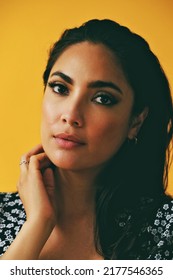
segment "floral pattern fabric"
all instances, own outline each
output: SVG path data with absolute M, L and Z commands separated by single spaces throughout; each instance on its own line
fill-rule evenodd
M 19 197 L 18 193 L 1 193 L 0 196 L 0 255 L 1 255 L 5 252 L 16 236 L 20 230 L 22 226 L 26 220 L 26 216 L 23 205 Z
M 173 200 L 165 200 L 156 212 L 155 218 L 151 224 L 145 224 L 141 229 L 138 235 L 137 240 L 137 244 L 129 257 L 131 259 L 145 259 L 160 260 L 173 259 Z M 19 197 L 18 193 L 0 193 L 0 255 L 3 255 L 4 253 L 13 241 L 20 230 L 22 226 L 26 220 L 26 216 L 24 208 L 22 203 Z M 130 216 L 123 213 L 120 217 L 118 223 L 118 227 L 123 229 L 126 225 L 126 223 L 130 220 Z

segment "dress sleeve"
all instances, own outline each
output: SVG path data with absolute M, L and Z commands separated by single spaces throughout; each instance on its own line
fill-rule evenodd
M 0 193 L 0 255 L 2 255 L 7 249 L 15 238 L 18 233 L 20 230 L 26 219 L 26 215 L 24 210 L 23 205 L 19 197 L 18 193 Z
M 169 200 L 164 203 L 158 210 L 154 221 L 152 225 L 148 227 L 148 232 L 151 234 L 153 246 L 149 256 L 148 259 L 157 260 L 169 260 L 173 259 L 173 200 Z

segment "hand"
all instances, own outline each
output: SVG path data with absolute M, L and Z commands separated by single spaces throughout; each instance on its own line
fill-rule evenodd
M 20 175 L 19 181 L 17 187 L 19 194 L 24 206 L 26 213 L 27 217 L 27 221 L 32 221 L 30 222 L 37 221 L 50 222 L 50 224 L 54 225 L 56 221 L 56 217 L 55 202 L 54 203 L 55 195 L 55 183 L 53 165 L 46 155 L 41 145 L 38 145 L 31 150 L 31 151 L 26 154 L 22 156 L 21 162 L 20 169 L 21 170 Z
M 20 231 L 17 235 L 15 239 L 9 247 L 2 257 L 3 260 L 17 260 L 19 259 L 24 260 L 39 259 L 39 256 L 55 225 L 56 221 L 55 206 L 56 205 L 54 201 L 55 193 L 55 183 L 54 176 L 53 165 L 46 155 L 41 145 L 38 145 L 29 152 L 22 157 L 20 166 L 21 170 L 19 181 L 17 185 L 20 197 L 23 203 L 26 213 L 27 217 L 27 221 L 23 225 Z

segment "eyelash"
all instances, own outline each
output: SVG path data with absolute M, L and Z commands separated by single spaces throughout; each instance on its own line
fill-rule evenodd
M 64 85 L 60 83 L 50 82 L 49 81 L 48 85 L 53 91 L 55 93 L 63 96 L 64 94 L 67 95 L 68 93 L 68 88 Z M 59 87 L 59 90 L 61 87 L 62 92 L 60 91 L 56 91 L 55 88 L 58 87 Z
M 116 98 L 111 95 L 107 93 L 101 92 L 103 93 L 98 93 L 97 96 L 95 96 L 92 100 L 97 104 L 104 106 L 112 106 L 118 102 Z M 104 103 L 102 99 L 102 102 L 95 101 L 97 98 L 104 99 Z M 105 101 L 106 98 L 106 103 Z
M 99 105 L 106 106 L 112 106 L 118 102 L 116 98 L 110 94 L 105 92 L 98 92 L 92 99 L 93 102 Z M 68 95 L 69 91 L 67 86 L 63 85 L 62 83 L 52 82 L 48 82 L 48 86 L 52 89 L 55 94 L 59 94 L 61 96 Z M 95 100 L 98 98 L 100 98 L 100 101 L 102 98 L 102 102 L 99 102 Z M 54 89 L 57 87 L 58 87 L 58 91 Z M 104 97 L 104 101 L 103 103 L 103 99 Z M 105 101 L 106 98 L 106 103 Z

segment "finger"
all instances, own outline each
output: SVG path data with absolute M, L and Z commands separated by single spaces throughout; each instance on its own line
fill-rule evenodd
M 43 148 L 41 144 L 39 144 L 34 147 L 28 152 L 24 155 L 26 158 L 30 158 L 33 154 L 34 155 L 44 152 Z
M 30 160 L 30 157 L 35 154 L 41 153 L 43 152 L 43 148 L 41 144 L 38 144 L 27 153 L 23 155 L 22 156 L 19 164 L 20 166 L 21 171 L 26 171 L 28 169 L 28 165 Z
M 54 173 L 53 170 L 49 167 L 50 168 L 46 168 L 43 174 L 43 180 L 46 187 L 46 188 L 53 189 L 54 191 L 55 185 Z
M 29 167 L 31 169 L 41 170 L 47 168 L 54 165 L 52 163 L 50 160 L 44 152 L 36 155 L 32 155 L 30 158 Z
M 57 213 L 57 207 L 56 200 L 55 195 L 56 197 L 55 191 L 56 191 L 55 187 L 55 183 L 54 170 L 51 168 L 46 168 L 43 174 L 43 178 L 44 184 L 46 188 L 46 191 L 49 197 L 51 203 L 54 209 L 55 213 Z
M 24 171 L 22 172 L 27 171 L 29 162 L 29 158 L 28 158 L 24 155 L 23 155 L 20 160 L 20 163 L 19 164 L 21 172 Z

